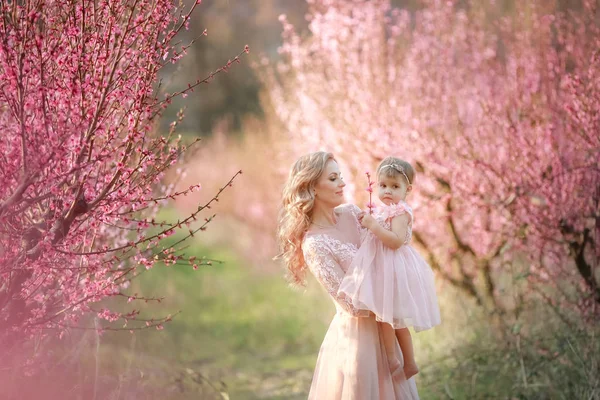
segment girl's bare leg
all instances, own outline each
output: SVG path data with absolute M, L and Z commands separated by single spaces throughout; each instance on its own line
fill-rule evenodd
M 410 332 L 408 328 L 404 328 L 400 329 L 396 329 L 395 332 L 397 338 L 404 357 L 404 371 L 407 380 L 408 379 L 417 374 L 419 370 L 414 357 L 414 351 L 412 342 L 412 338 Z

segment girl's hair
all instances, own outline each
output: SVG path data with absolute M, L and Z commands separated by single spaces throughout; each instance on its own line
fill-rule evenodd
M 378 179 L 383 173 L 383 176 L 397 178 L 401 177 L 407 180 L 409 185 L 414 184 L 415 177 L 416 173 L 414 169 L 410 163 L 401 159 L 394 157 L 390 156 L 382 160 L 377 169 L 377 175 Z
M 291 170 L 283 190 L 283 198 L 278 223 L 277 239 L 281 253 L 275 258 L 282 258 L 288 270 L 288 278 L 293 285 L 305 286 L 306 267 L 301 245 L 305 234 L 311 223 L 315 197 L 313 193 L 314 186 L 323 173 L 327 162 L 335 159 L 331 153 L 320 151 L 302 156 L 296 161 Z

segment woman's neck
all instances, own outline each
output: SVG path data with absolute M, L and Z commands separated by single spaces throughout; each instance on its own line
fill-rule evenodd
M 315 207 L 311 220 L 314 224 L 322 227 L 329 226 L 334 226 L 337 222 L 337 218 L 334 211 L 334 207 Z

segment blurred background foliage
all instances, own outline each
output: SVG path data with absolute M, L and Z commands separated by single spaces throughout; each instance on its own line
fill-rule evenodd
M 274 63 L 279 59 L 278 47 L 282 44 L 280 15 L 285 14 L 289 22 L 300 32 L 308 34 L 306 16 L 308 5 L 304 0 L 203 0 L 199 12 L 195 13 L 189 29 L 180 36 L 184 42 L 201 36 L 203 31 L 207 29 L 207 37 L 202 37 L 189 49 L 188 54 L 175 68 L 166 69 L 164 78 L 170 89 L 184 87 L 189 81 L 206 76 L 208 71 L 214 70 L 243 50 L 245 44 L 249 44 L 251 51 L 248 58 L 256 65 L 262 63 L 265 58 Z M 245 65 L 231 69 L 227 76 L 216 80 L 185 99 L 178 98 L 166 112 L 162 121 L 164 130 L 174 120 L 179 109 L 185 107 L 186 115 L 181 130 L 199 136 L 211 136 L 217 124 L 227 121 L 229 134 L 243 134 L 244 119 L 255 117 L 264 117 L 264 105 L 260 99 L 262 84 L 256 68 L 248 68 L 248 62 L 244 61 Z M 391 0 L 392 6 L 414 12 L 424 7 L 427 1 L 421 0 Z M 580 11 L 582 0 L 556 0 L 557 9 L 563 10 Z M 498 0 L 492 2 L 497 9 L 508 15 L 514 11 L 515 0 Z
M 207 37 L 201 37 L 188 52 L 187 56 L 174 68 L 165 70 L 165 80 L 171 88 L 184 87 L 190 80 L 206 76 L 208 71 L 214 70 L 242 51 L 245 45 L 249 45 L 251 51 L 249 59 L 257 64 L 264 56 L 274 61 L 278 56 L 277 48 L 281 45 L 281 25 L 278 16 L 285 13 L 300 28 L 306 28 L 307 23 L 304 17 L 307 10 L 307 4 L 303 1 L 277 0 L 203 0 L 199 12 L 194 14 L 189 30 L 180 38 L 184 41 L 201 36 L 206 28 Z M 220 121 L 227 121 L 233 134 L 240 134 L 244 118 L 264 116 L 260 99 L 261 84 L 256 71 L 249 67 L 248 56 L 242 65 L 234 66 L 223 79 L 216 79 L 193 95 L 173 102 L 163 118 L 163 126 L 167 126 L 176 116 L 177 111 L 182 107 L 186 107 L 186 115 L 181 130 L 201 136 L 209 136 Z

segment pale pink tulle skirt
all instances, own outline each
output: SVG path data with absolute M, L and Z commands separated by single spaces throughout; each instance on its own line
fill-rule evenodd
M 398 250 L 393 250 L 386 247 L 372 234 L 368 234 L 355 256 L 340 286 L 339 292 L 345 293 L 352 301 L 355 308 L 371 310 L 375 315 L 378 321 L 389 323 L 396 329 L 409 327 L 413 327 L 417 332 L 428 329 L 441 323 L 440 314 L 434 280 L 434 274 L 430 267 L 411 245 L 403 245 Z
M 404 360 L 394 330 L 390 325 L 377 322 L 374 316 L 368 317 L 353 317 L 343 312 L 338 312 L 332 321 L 320 349 L 308 400 L 415 400 L 419 398 L 414 378 L 406 380 L 403 370 Z

